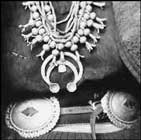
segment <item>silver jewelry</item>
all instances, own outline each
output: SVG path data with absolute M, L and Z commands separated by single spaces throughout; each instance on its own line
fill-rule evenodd
M 29 138 L 39 137 L 39 136 L 44 134 L 47 133 L 54 128 L 59 118 L 60 114 L 60 106 L 58 100 L 54 97 L 49 98 L 51 99 L 40 99 L 28 100 L 21 103 L 17 103 L 13 105 L 10 105 L 7 110 L 5 119 L 6 121 L 6 123 L 9 128 L 14 130 L 19 133 L 22 137 Z
M 133 97 L 133 96 L 121 92 L 115 93 L 108 92 L 101 100 L 101 104 L 103 108 L 103 112 L 106 113 L 109 118 L 113 124 L 120 128 L 130 128 L 136 122 L 138 117 L 137 114 L 138 110 L 136 101 Z
M 96 44 L 100 38 L 100 30 L 104 30 L 105 26 L 104 22 L 107 20 L 104 18 L 99 18 L 93 10 L 93 8 L 97 7 L 102 8 L 105 6 L 105 2 L 82 1 L 72 1 L 71 7 L 68 16 L 64 19 L 60 21 L 56 21 L 56 17 L 54 9 L 51 1 L 31 1 L 27 2 L 23 2 L 23 6 L 24 6 L 30 10 L 30 18 L 27 24 L 18 26 L 22 29 L 22 35 L 27 43 L 31 47 L 31 51 L 35 46 L 35 44 L 39 42 L 43 42 L 42 51 L 36 56 L 41 58 L 43 61 L 41 68 L 41 74 L 43 79 L 49 87 L 50 91 L 53 93 L 58 93 L 60 89 L 59 83 L 53 83 L 50 79 L 50 75 L 57 66 L 59 74 L 66 72 L 66 67 L 70 68 L 74 74 L 74 80 L 68 83 L 66 87 L 69 92 L 75 92 L 77 88 L 77 84 L 83 76 L 83 66 L 80 60 L 83 56 L 79 54 L 78 47 L 78 43 L 84 44 L 87 50 L 90 52 L 96 47 Z M 67 22 L 65 30 L 61 32 L 56 26 L 65 22 Z M 75 61 L 78 66 L 78 70 L 75 65 L 67 59 L 68 57 L 74 61 Z M 25 34 L 24 31 L 29 29 L 29 34 Z M 46 52 L 50 52 L 50 54 L 45 58 Z M 92 33 L 92 30 L 94 30 L 95 34 Z M 91 39 L 91 42 L 88 40 Z

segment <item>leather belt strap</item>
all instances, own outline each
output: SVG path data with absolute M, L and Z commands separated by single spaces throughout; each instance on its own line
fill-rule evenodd
M 55 132 L 63 132 L 78 133 L 92 133 L 91 130 L 90 123 L 77 123 L 73 124 L 61 124 L 56 126 L 52 131 Z M 96 134 L 99 133 L 97 134 L 110 133 L 117 132 L 121 130 L 122 130 L 122 129 L 115 126 L 109 122 L 104 122 L 106 123 L 96 123 L 95 126 L 95 130 Z
M 61 110 L 61 115 L 72 114 L 78 114 L 91 113 L 92 111 L 90 108 L 90 106 L 77 106 L 73 107 L 62 107 Z

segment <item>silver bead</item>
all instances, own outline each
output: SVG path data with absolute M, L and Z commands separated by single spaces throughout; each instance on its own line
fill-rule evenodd
M 38 33 L 38 29 L 36 28 L 32 28 L 32 33 L 33 35 L 37 35 Z
M 90 29 L 86 28 L 85 30 L 84 28 L 84 35 L 86 35 L 86 36 L 90 34 Z
M 67 41 L 69 42 L 66 42 L 65 47 L 67 48 L 71 47 L 72 44 L 71 41 Z
M 90 17 L 88 13 L 85 13 L 84 16 L 84 17 L 87 21 Z
M 87 39 L 85 38 L 87 37 L 83 36 L 81 37 L 80 38 L 80 43 L 85 43 Z
M 35 19 L 39 18 L 39 13 L 38 12 L 34 12 L 33 15 L 34 20 Z
M 29 9 L 33 12 L 35 12 L 37 9 L 38 8 L 34 5 Z
M 64 47 L 65 46 L 61 43 L 57 45 L 57 48 L 60 50 L 62 50 Z
M 52 48 L 55 48 L 56 44 L 53 40 L 50 44 L 51 49 Z
M 42 36 L 41 35 L 37 35 L 36 38 L 37 41 L 40 42 L 42 41 Z
M 90 17 L 91 19 L 95 19 L 96 18 L 96 14 L 97 13 L 94 12 L 90 13 Z
M 45 29 L 43 28 L 42 27 L 39 31 L 40 36 L 41 35 L 45 33 Z
M 80 7 L 83 8 L 85 7 L 86 3 L 85 1 L 81 1 L 80 3 Z
M 80 16 L 82 13 L 83 15 L 83 10 L 81 8 L 79 11 Z
M 35 23 L 36 27 L 40 27 L 42 23 L 41 21 L 38 21 Z
M 50 11 L 50 7 L 47 5 L 45 5 L 44 9 L 47 13 L 48 12 Z
M 59 54 L 59 51 L 55 49 L 55 50 L 52 51 L 52 53 L 55 57 L 56 56 Z
M 86 26 L 86 22 L 82 21 L 80 24 L 80 28 L 84 29 Z
M 71 47 L 71 51 L 76 51 L 78 48 L 79 47 L 75 44 L 74 43 Z
M 74 36 L 73 38 L 73 42 L 76 43 L 78 43 L 79 39 L 77 36 Z
M 37 39 L 35 37 L 32 41 L 32 45 L 37 43 Z
M 92 6 L 88 5 L 87 4 L 86 9 L 87 11 L 91 12 L 92 10 Z
M 33 26 L 34 26 L 36 22 L 34 21 L 36 20 L 31 19 L 30 21 L 30 25 Z
M 51 49 L 50 48 L 48 44 L 45 44 L 42 46 L 43 50 L 47 51 Z
M 48 42 L 50 38 L 48 37 L 50 36 L 45 35 L 47 36 L 44 36 L 43 40 L 44 42 Z
M 81 37 L 84 33 L 82 29 L 79 29 L 78 32 L 78 33 Z
M 88 28 L 89 27 L 93 26 L 93 20 L 88 20 L 87 23 Z
M 49 21 L 53 21 L 54 19 L 53 15 L 51 13 L 49 16 L 48 14 L 48 19 Z

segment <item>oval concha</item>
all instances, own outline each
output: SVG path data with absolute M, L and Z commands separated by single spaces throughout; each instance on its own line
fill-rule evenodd
M 103 109 L 104 112 L 107 113 L 108 116 L 111 121 L 117 126 L 123 128 L 129 128 L 136 122 L 138 115 L 138 105 L 137 101 L 134 97 L 129 94 L 121 92 L 113 93 L 108 92 L 104 97 L 103 97 L 101 101 Z
M 6 123 L 8 126 L 10 128 L 14 130 L 19 133 L 22 137 L 29 138 L 37 137 L 46 133 L 50 131 L 56 124 L 59 118 L 60 112 L 60 106 L 58 100 L 55 98 L 53 97 L 49 99 L 37 99 L 25 101 L 21 103 L 18 103 L 14 105 L 10 105 L 7 111 L 6 116 Z

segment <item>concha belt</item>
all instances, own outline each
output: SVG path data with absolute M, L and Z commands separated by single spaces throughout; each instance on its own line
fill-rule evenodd
M 25 101 L 21 103 L 13 104 L 15 105 L 10 105 L 7 110 L 6 117 L 6 123 L 9 128 L 14 130 L 19 133 L 22 137 L 29 138 L 37 137 L 46 133 L 50 131 L 56 124 L 59 118 L 60 114 L 60 106 L 58 100 L 54 97 L 53 97 L 49 99 L 38 99 Z

